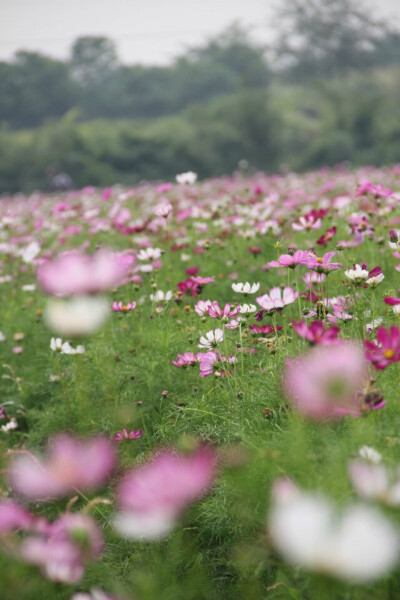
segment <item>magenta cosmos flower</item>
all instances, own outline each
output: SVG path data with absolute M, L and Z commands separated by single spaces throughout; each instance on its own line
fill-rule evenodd
M 326 345 L 338 343 L 337 337 L 340 331 L 339 327 L 333 326 L 326 329 L 324 327 L 324 323 L 320 321 L 316 320 L 308 324 L 304 321 L 292 321 L 292 325 L 295 332 L 301 337 L 305 339 L 312 344 L 322 344 Z
M 378 327 L 375 341 L 371 341 L 367 340 L 364 342 L 366 350 L 365 355 L 368 361 L 369 361 L 379 370 L 383 370 L 391 363 L 400 361 L 400 330 L 397 326 L 392 326 L 387 330 L 383 327 Z
M 294 268 L 299 265 L 307 265 L 310 252 L 308 251 L 297 250 L 293 255 L 287 254 L 283 254 L 279 257 L 277 261 L 272 261 L 268 263 L 268 267 L 276 268 L 283 267 Z
M 283 290 L 279 287 L 275 287 L 270 290 L 269 294 L 265 294 L 262 296 L 256 298 L 256 302 L 260 305 L 263 310 L 270 313 L 283 309 L 285 306 L 295 302 L 298 296 L 298 292 L 294 292 L 293 288 L 286 286 Z
M 211 318 L 220 319 L 224 321 L 228 321 L 237 315 L 239 311 L 239 307 L 237 306 L 232 309 L 231 308 L 230 304 L 226 303 L 223 308 L 220 307 L 217 301 L 213 301 L 208 308 L 207 313 Z
M 363 355 L 362 348 L 353 342 L 344 342 L 329 346 L 318 345 L 306 354 L 290 362 L 286 369 L 283 382 L 286 394 L 298 411 L 313 419 L 332 419 L 347 415 L 359 416 L 361 409 L 359 393 L 365 383 L 367 375 L 366 362 Z
M 115 519 L 115 525 L 117 529 L 123 536 L 133 539 L 143 538 L 148 539 L 154 539 L 165 536 L 172 530 L 179 515 L 186 506 L 201 496 L 210 488 L 215 476 L 215 465 L 216 459 L 214 451 L 204 446 L 190 455 L 178 454 L 171 450 L 164 450 L 157 455 L 149 462 L 130 471 L 120 484 L 117 490 L 117 498 L 119 509 Z
M 47 458 L 43 460 L 29 454 L 17 455 L 12 459 L 9 470 L 9 482 L 15 492 L 31 500 L 38 500 L 50 497 L 60 497 L 78 490 L 92 490 L 103 485 L 110 475 L 114 467 L 115 461 L 114 451 L 111 442 L 104 438 L 95 438 L 87 440 L 80 440 L 65 434 L 59 434 L 51 441 Z
M 127 265 L 111 252 L 102 250 L 93 255 L 87 255 L 77 252 L 69 252 L 61 255 L 43 264 L 38 270 L 38 278 L 41 286 L 45 292 L 58 296 L 82 295 L 101 292 L 111 289 L 121 284 L 127 272 Z
M 309 269 L 317 272 L 318 273 L 324 273 L 326 274 L 333 270 L 336 270 L 342 266 L 341 263 L 335 263 L 331 261 L 335 254 L 335 252 L 329 252 L 325 253 L 323 257 L 316 257 L 318 256 L 310 252 L 307 264 Z
M 126 427 L 122 428 L 120 432 L 115 433 L 114 437 L 112 441 L 117 442 L 125 440 L 139 439 L 142 437 L 143 433 L 142 429 L 138 430 L 131 430 L 129 433 Z

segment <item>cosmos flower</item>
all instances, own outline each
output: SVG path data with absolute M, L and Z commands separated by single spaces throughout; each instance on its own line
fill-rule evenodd
M 224 339 L 223 329 L 216 328 L 218 329 L 208 331 L 205 335 L 200 337 L 200 342 L 197 347 L 201 348 L 212 349 L 217 347 Z
M 365 354 L 366 358 L 374 365 L 376 369 L 381 370 L 385 369 L 389 364 L 400 361 L 400 329 L 395 326 L 391 326 L 389 330 L 382 327 L 378 327 L 376 335 L 376 340 L 372 341 L 368 340 L 364 342 L 366 351 Z
M 194 307 L 195 312 L 200 316 L 204 316 L 208 314 L 208 310 L 211 306 L 211 300 L 199 300 Z
M 335 254 L 335 252 L 328 252 L 322 257 L 318 257 L 314 254 L 310 253 L 307 265 L 309 269 L 317 272 L 327 274 L 332 271 L 336 270 L 342 266 L 340 263 L 335 263 L 331 261 Z
M 150 294 L 150 300 L 155 303 L 164 303 L 169 302 L 172 298 L 172 291 L 170 290 L 164 293 L 162 290 L 157 290 L 154 294 Z
M 198 363 L 198 356 L 191 352 L 186 352 L 183 354 L 177 354 L 177 360 L 173 360 L 171 361 L 173 365 L 179 368 L 184 367 L 192 366 Z
M 344 273 L 345 276 L 352 281 L 357 284 L 361 284 L 365 282 L 369 277 L 369 273 L 365 265 L 360 266 L 359 264 L 354 264 L 352 269 L 347 269 Z
M 166 536 L 173 528 L 181 512 L 191 503 L 206 493 L 212 484 L 215 476 L 215 454 L 212 449 L 203 447 L 188 455 L 179 454 L 169 449 L 163 451 L 156 455 L 152 460 L 129 471 L 117 488 L 117 502 L 119 509 L 115 519 L 115 526 L 119 533 L 125 537 L 133 539 L 155 539 Z
M 46 304 L 44 315 L 45 323 L 51 330 L 60 335 L 69 337 L 86 336 L 98 331 L 110 316 L 110 308 L 107 299 L 101 296 L 94 296 L 75 296 L 71 298 L 49 298 Z
M 234 292 L 245 294 L 255 294 L 260 288 L 260 283 L 255 283 L 251 284 L 248 282 L 244 283 L 232 283 L 232 288 Z
M 17 455 L 12 458 L 9 469 L 9 479 L 10 485 L 15 492 L 30 500 L 40 500 L 50 497 L 61 497 L 77 490 L 93 490 L 103 485 L 110 475 L 114 467 L 115 461 L 114 451 L 110 442 L 106 439 L 101 437 L 85 440 L 80 440 L 65 434 L 59 434 L 51 440 L 47 457 L 43 460 L 30 454 Z
M 292 321 L 292 325 L 295 332 L 301 337 L 313 344 L 334 344 L 338 342 L 337 338 L 340 331 L 339 327 L 333 326 L 325 329 L 324 324 L 322 321 L 315 320 L 308 324 L 304 321 Z
M 191 185 L 195 183 L 197 179 L 197 175 L 196 173 L 192 171 L 182 173 L 176 175 L 176 180 L 178 184 L 183 185 Z
M 256 298 L 256 302 L 260 305 L 262 309 L 268 313 L 272 313 L 278 310 L 282 309 L 286 306 L 295 302 L 298 296 L 298 292 L 294 292 L 293 288 L 286 286 L 283 290 L 279 287 L 275 287 L 270 290 L 269 294 L 265 294 L 262 296 Z
M 273 501 L 268 520 L 268 529 L 274 546 L 287 562 L 295 566 L 329 575 L 351 583 L 363 583 L 373 581 L 386 575 L 396 564 L 399 554 L 399 542 L 398 535 L 390 521 L 376 509 L 360 503 L 350 504 L 339 512 L 331 501 L 326 497 L 317 493 L 304 492 L 285 482 L 276 482 L 273 494 Z
M 115 312 L 125 312 L 125 313 L 133 310 L 136 308 L 137 304 L 135 301 L 124 303 L 121 301 L 114 301 L 111 306 L 112 311 Z
M 281 267 L 286 267 L 294 269 L 297 265 L 306 265 L 308 262 L 309 251 L 305 251 L 297 250 L 293 255 L 287 254 L 283 254 L 279 257 L 277 261 L 272 261 L 268 263 L 268 267 L 276 268 Z
M 44 291 L 51 295 L 60 296 L 84 295 L 103 292 L 114 288 L 121 284 L 127 274 L 127 265 L 122 262 L 112 252 L 101 250 L 93 255 L 86 255 L 75 251 L 62 254 L 57 257 L 42 264 L 38 270 L 38 280 Z
M 166 202 L 157 206 L 154 211 L 157 216 L 163 218 L 167 219 L 169 215 L 170 215 L 172 211 L 172 207 L 170 203 Z
M 209 317 L 222 320 L 223 321 L 227 321 L 234 317 L 238 314 L 238 307 L 231 308 L 230 304 L 226 303 L 223 308 L 220 307 L 217 301 L 213 301 L 209 307 L 207 313 Z
M 142 437 L 143 433 L 142 429 L 138 430 L 131 430 L 129 433 L 126 428 L 122 428 L 120 432 L 115 433 L 114 437 L 112 441 L 115 442 L 126 440 L 138 439 Z
M 72 347 L 68 341 L 63 342 L 61 338 L 56 338 L 52 337 L 50 342 L 50 346 L 51 350 L 59 352 L 62 354 L 82 354 L 86 351 L 83 345 L 79 345 L 75 348 Z
M 286 394 L 297 410 L 309 418 L 318 419 L 333 419 L 347 415 L 359 416 L 361 409 L 359 394 L 366 381 L 367 373 L 366 363 L 361 348 L 355 342 L 343 342 L 332 345 L 318 345 L 307 353 L 290 362 L 285 371 L 283 383 Z

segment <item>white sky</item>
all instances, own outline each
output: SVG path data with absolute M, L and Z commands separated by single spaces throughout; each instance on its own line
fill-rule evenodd
M 271 18 L 274 7 L 286 0 L 0 0 L 0 60 L 8 60 L 18 48 L 39 51 L 55 57 L 66 58 L 73 40 L 82 35 L 106 35 L 116 42 L 120 58 L 127 63 L 165 64 L 188 47 L 202 43 L 205 39 L 218 33 L 235 20 L 254 27 L 254 36 L 263 42 L 273 37 L 274 25 Z M 400 20 L 400 0 L 374 0 L 373 4 L 378 15 L 395 16 Z

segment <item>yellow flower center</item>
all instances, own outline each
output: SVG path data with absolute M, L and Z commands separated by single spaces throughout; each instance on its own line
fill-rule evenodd
M 384 357 L 389 359 L 393 357 L 395 353 L 393 349 L 388 349 L 384 351 Z
M 322 264 L 323 262 L 322 258 L 320 257 L 317 258 L 317 263 Z

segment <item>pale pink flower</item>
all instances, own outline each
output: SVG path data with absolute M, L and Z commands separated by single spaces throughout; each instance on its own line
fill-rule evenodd
M 60 255 L 54 259 L 44 263 L 38 270 L 38 278 L 41 286 L 47 293 L 58 296 L 81 295 L 102 292 L 113 288 L 121 284 L 127 272 L 127 266 L 119 261 L 112 252 L 102 250 L 91 256 L 75 252 L 70 252 Z
M 256 298 L 256 302 L 260 305 L 262 309 L 268 312 L 272 313 L 276 311 L 284 308 L 285 306 L 295 302 L 298 296 L 298 292 L 294 292 L 293 288 L 286 286 L 283 290 L 279 287 L 275 287 L 270 290 L 269 294 L 265 294 L 262 296 Z
M 156 207 L 154 211 L 157 216 L 163 218 L 167 219 L 171 212 L 172 212 L 172 208 L 171 203 L 167 202 L 161 204 Z
M 307 264 L 308 268 L 317 272 L 318 273 L 323 273 L 327 274 L 331 271 L 340 268 L 342 265 L 339 263 L 335 263 L 331 262 L 331 261 L 335 254 L 335 252 L 328 252 L 322 257 L 318 257 L 314 254 L 310 252 L 309 258 Z
M 215 454 L 212 449 L 204 447 L 189 455 L 178 454 L 171 450 L 165 450 L 156 455 L 151 461 L 130 471 L 119 485 L 117 492 L 117 500 L 119 507 L 119 511 L 116 516 L 115 525 L 118 531 L 126 537 L 134 539 L 142 538 L 151 539 L 162 537 L 169 533 L 174 526 L 179 515 L 185 507 L 206 493 L 212 484 L 215 476 Z
M 366 381 L 367 375 L 366 362 L 363 355 L 362 348 L 353 342 L 342 342 L 335 345 L 326 346 L 322 345 L 317 346 L 306 354 L 294 360 L 287 366 L 283 381 L 286 394 L 298 411 L 311 418 L 318 419 L 332 419 L 347 415 L 359 416 L 361 409 L 359 394 Z
M 195 312 L 200 316 L 204 316 L 208 314 L 208 310 L 211 306 L 211 300 L 199 300 L 194 307 Z
M 287 254 L 283 254 L 279 257 L 277 261 L 272 261 L 268 263 L 268 267 L 276 268 L 283 267 L 294 268 L 299 265 L 306 265 L 308 261 L 308 257 L 310 253 L 309 251 L 305 251 L 297 250 L 293 255 Z
M 31 500 L 38 500 L 50 497 L 60 497 L 77 490 L 93 490 L 103 485 L 111 474 L 115 463 L 115 457 L 112 445 L 107 439 L 101 437 L 85 440 L 80 440 L 65 434 L 59 434 L 51 440 L 47 457 L 43 461 L 33 455 L 25 454 L 16 456 L 12 459 L 9 470 L 9 482 L 15 492 Z
M 121 301 L 113 301 L 111 308 L 113 312 L 128 312 L 133 310 L 136 308 L 137 304 L 135 301 L 124 303 Z
M 226 303 L 223 308 L 220 307 L 217 301 L 213 301 L 209 307 L 207 313 L 211 318 L 219 319 L 223 321 L 227 321 L 237 315 L 239 311 L 238 307 L 231 308 L 230 304 Z
M 100 556 L 104 545 L 102 535 L 97 525 L 90 516 L 78 513 L 66 513 L 59 518 L 50 526 L 50 530 L 43 536 L 36 535 L 28 537 L 22 541 L 19 550 L 19 554 L 23 560 L 31 564 L 38 565 L 49 580 L 65 583 L 76 583 L 80 581 L 84 573 L 85 563 Z
M 311 230 L 316 230 L 321 228 L 322 222 L 321 218 L 317 217 L 312 214 L 307 214 L 299 218 L 297 222 L 292 223 L 292 229 L 296 231 Z

